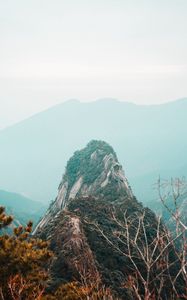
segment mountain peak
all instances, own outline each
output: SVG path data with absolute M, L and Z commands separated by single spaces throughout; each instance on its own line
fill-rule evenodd
M 47 213 L 38 225 L 36 230 L 42 227 L 49 222 L 49 220 L 54 218 L 58 213 L 67 207 L 71 200 L 78 198 L 93 197 L 104 199 L 110 203 L 117 201 L 122 201 L 127 198 L 134 198 L 130 187 L 122 167 L 118 161 L 116 153 L 110 145 L 104 141 L 97 140 L 93 140 L 88 143 L 86 147 L 81 150 L 75 152 L 74 154 L 67 163 L 66 170 L 58 189 L 58 194 L 55 200 L 50 207 Z
M 81 175 L 84 177 L 84 181 L 85 181 L 90 184 L 93 183 L 94 179 L 98 176 L 100 171 L 101 171 L 101 167 L 105 167 L 102 163 L 103 160 L 106 160 L 107 157 L 113 157 L 116 161 L 117 163 L 117 158 L 116 154 L 113 149 L 110 145 L 103 141 L 95 140 L 91 140 L 84 149 L 75 152 L 74 154 L 69 160 L 66 167 L 66 172 L 64 176 L 68 181 L 70 187 L 74 183 L 76 178 Z
M 59 186 L 58 194 L 56 199 L 50 206 L 47 212 L 36 228 L 34 233 L 39 237 L 50 242 L 50 247 L 55 252 L 55 257 L 51 262 L 49 268 L 53 278 L 50 284 L 50 289 L 53 289 L 64 281 L 75 280 L 80 281 L 83 277 L 85 282 L 89 282 L 90 278 L 95 282 L 111 287 L 115 291 L 117 295 L 121 295 L 121 278 L 128 278 L 128 272 L 132 273 L 131 268 L 126 268 L 129 263 L 127 258 L 110 245 L 118 245 L 122 235 L 118 235 L 122 226 L 126 226 L 124 222 L 124 216 L 127 216 L 129 224 L 133 224 L 132 229 L 134 234 L 134 226 L 137 226 L 138 218 L 144 214 L 145 230 L 151 229 L 148 235 L 151 240 L 154 236 L 152 227 L 156 228 L 156 220 L 155 216 L 149 209 L 145 209 L 136 199 L 133 195 L 123 170 L 112 147 L 104 141 L 92 140 L 83 150 L 76 151 L 67 164 L 65 173 Z M 127 299 L 126 294 L 123 290 L 123 295 L 122 299 Z M 122 242 L 122 247 L 125 247 L 125 238 Z M 108 237 L 106 240 L 101 232 Z

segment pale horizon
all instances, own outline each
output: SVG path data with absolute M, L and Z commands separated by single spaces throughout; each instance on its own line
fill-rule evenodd
M 1 123 L 0 126 L 0 130 L 2 130 L 15 125 L 18 123 L 19 123 L 38 114 L 50 109 L 58 105 L 61 105 L 68 102 L 75 101 L 79 102 L 80 103 L 90 103 L 102 101 L 114 101 L 118 102 L 127 103 L 140 106 L 153 106 L 164 105 L 180 101 L 187 100 L 187 97 L 183 97 L 178 99 L 173 99 L 169 101 L 158 103 L 138 103 L 131 101 L 126 101 L 121 99 L 106 97 L 102 97 L 104 98 L 99 98 L 91 100 L 84 100 L 72 98 L 73 99 L 67 99 L 63 101 L 60 101 L 58 102 L 43 108 L 43 109 L 31 112 L 31 113 L 26 114 L 21 118 L 18 117 L 18 118 L 11 122 L 7 122 L 7 124 L 1 126 Z
M 159 104 L 187 97 L 187 40 L 186 36 L 187 20 L 187 0 L 179 0 L 149 1 L 129 0 L 125 1 L 119 0 L 97 0 L 93 2 L 82 0 L 61 0 L 49 1 L 33 0 L 32 2 L 7 0 L 0 4 L 0 33 L 1 37 L 0 58 L 0 128 L 8 126 L 57 104 L 72 99 L 79 99 L 84 102 L 104 98 L 114 98 L 123 101 L 149 105 L 154 104 Z

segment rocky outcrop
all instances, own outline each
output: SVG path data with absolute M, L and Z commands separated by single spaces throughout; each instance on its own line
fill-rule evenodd
M 66 168 L 66 172 L 63 177 L 62 181 L 59 186 L 58 195 L 54 203 L 50 206 L 48 211 L 39 223 L 35 230 L 35 233 L 42 228 L 62 210 L 67 207 L 70 201 L 71 200 L 76 198 L 76 196 L 81 197 L 97 196 L 102 197 L 104 196 L 112 202 L 120 199 L 121 198 L 128 197 L 132 198 L 134 197 L 122 167 L 119 163 L 116 155 L 114 151 L 107 143 L 100 141 L 93 141 L 88 144 L 86 148 L 80 151 L 75 152 L 74 156 L 69 161 Z M 115 196 L 110 197 L 110 189 L 115 190 Z
M 54 219 L 51 219 L 49 224 L 40 236 L 50 241 L 52 249 L 56 254 L 51 264 L 51 272 L 54 279 L 52 285 L 57 285 L 63 281 L 72 279 L 72 277 L 79 278 L 84 278 L 88 281 L 91 279 L 95 281 L 100 282 L 100 276 L 96 266 L 94 256 L 88 244 L 80 217 L 76 216 L 76 215 L 64 210 L 58 213 Z
M 110 287 L 125 299 L 131 299 L 122 288 L 122 283 L 131 271 L 128 258 L 121 254 L 115 249 L 115 245 L 119 246 L 119 242 L 116 237 L 116 233 L 121 231 L 120 224 L 114 220 L 114 212 L 117 219 L 122 221 L 124 216 L 124 212 L 135 220 L 144 210 L 145 216 L 145 224 L 146 228 L 153 227 L 155 216 L 149 209 L 144 209 L 140 203 L 138 203 L 132 192 L 127 179 L 114 151 L 107 143 L 100 141 L 92 141 L 82 150 L 75 152 L 72 158 L 68 161 L 65 173 L 59 186 L 58 194 L 56 199 L 50 206 L 46 214 L 35 229 L 35 235 L 50 241 L 51 247 L 55 253 L 55 257 L 51 264 L 50 268 L 53 279 L 52 285 L 60 283 L 64 281 L 79 280 L 83 278 L 87 280 L 91 278 L 96 282 L 100 282 Z M 110 244 L 103 236 L 104 233 L 109 238 Z M 96 230 L 99 226 L 100 231 Z

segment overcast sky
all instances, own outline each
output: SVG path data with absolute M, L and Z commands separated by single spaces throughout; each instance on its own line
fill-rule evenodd
M 117 98 L 124 101 L 130 101 L 140 104 L 162 103 L 187 96 L 187 0 L 35 0 L 0 0 L 0 128 L 4 127 L 57 103 L 73 98 L 79 99 L 83 101 L 90 101 L 104 97 Z

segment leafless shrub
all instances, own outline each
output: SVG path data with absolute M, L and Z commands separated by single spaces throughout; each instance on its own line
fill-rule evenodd
M 160 200 L 175 222 L 175 234 L 170 232 L 164 225 L 160 217 L 154 217 L 153 223 L 148 222 L 146 217 L 148 212 L 145 210 L 140 214 L 127 214 L 127 210 L 123 214 L 123 219 L 119 219 L 114 211 L 112 217 L 118 229 L 113 230 L 112 235 L 117 242 L 103 230 L 96 222 L 92 222 L 92 225 L 105 240 L 121 255 L 125 256 L 131 269 L 129 273 L 122 284 L 124 288 L 130 291 L 133 299 L 143 300 L 180 299 L 187 299 L 187 244 L 186 233 L 187 227 L 180 215 L 179 211 L 178 200 L 184 192 L 185 188 L 185 181 L 177 179 L 170 182 L 171 194 L 167 194 L 163 193 L 164 184 L 159 178 L 158 185 L 158 191 Z M 174 209 L 170 208 L 167 203 L 167 197 L 172 197 L 174 204 Z

